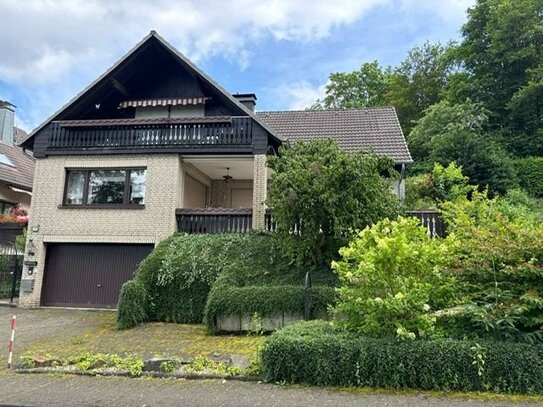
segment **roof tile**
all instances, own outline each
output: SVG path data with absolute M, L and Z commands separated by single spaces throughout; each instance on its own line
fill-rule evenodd
M 356 109 L 337 109 L 293 111 L 278 111 L 258 112 L 257 116 L 281 136 L 291 140 L 335 139 L 340 147 L 349 152 L 364 150 L 371 150 L 377 154 L 391 157 L 398 163 L 412 163 L 412 159 L 410 154 L 394 108 L 390 107 L 380 107 L 376 108 Z

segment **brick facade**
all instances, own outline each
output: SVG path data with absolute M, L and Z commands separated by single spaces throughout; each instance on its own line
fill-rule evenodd
M 34 288 L 32 293 L 20 293 L 19 305 L 23 307 L 35 307 L 40 305 L 40 299 L 45 259 L 46 243 L 58 242 L 105 243 L 152 243 L 156 244 L 176 231 L 175 209 L 181 207 L 183 190 L 183 171 L 180 157 L 176 154 L 158 154 L 149 156 L 135 155 L 117 156 L 113 155 L 93 156 L 54 156 L 37 160 L 33 191 L 33 204 L 31 209 L 28 239 L 34 248 L 34 256 L 28 255 L 28 244 L 25 260 L 38 262 L 32 275 L 28 275 L 28 267 L 23 268 L 23 279 L 34 279 Z M 67 209 L 59 207 L 62 203 L 67 168 L 111 168 L 114 167 L 147 167 L 145 202 L 145 209 Z
M 253 221 L 252 225 L 253 229 L 265 229 L 265 216 L 266 206 L 265 202 L 267 197 L 267 184 L 268 180 L 267 176 L 266 155 L 264 154 L 258 154 L 254 156 L 253 195 Z

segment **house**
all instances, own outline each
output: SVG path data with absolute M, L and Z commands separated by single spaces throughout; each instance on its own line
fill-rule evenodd
M 48 306 L 97 307 L 115 308 L 121 284 L 131 277 L 138 263 L 162 240 L 177 231 L 210 233 L 222 231 L 237 232 L 267 228 L 271 222 L 265 206 L 267 186 L 272 174 L 265 164 L 267 155 L 277 153 L 279 146 L 291 139 L 336 136 L 340 144 L 348 150 L 372 148 L 395 159 L 399 169 L 412 161 L 393 108 L 347 111 L 294 112 L 271 112 L 255 113 L 256 96 L 252 94 L 230 94 L 153 31 L 111 68 L 32 132 L 22 146 L 32 150 L 37 161 L 27 245 L 19 305 L 25 307 Z
M 6 253 L 6 243 L 13 242 L 16 236 L 21 233 L 22 227 L 21 223 L 12 223 L 16 219 L 12 216 L 15 207 L 19 206 L 23 211 L 28 211 L 31 201 L 35 161 L 31 154 L 17 145 L 21 141 L 27 137 L 26 132 L 14 126 L 14 118 L 15 106 L 8 102 L 0 100 L 0 220 L 0 253 Z M 19 221 L 25 217 L 18 217 Z

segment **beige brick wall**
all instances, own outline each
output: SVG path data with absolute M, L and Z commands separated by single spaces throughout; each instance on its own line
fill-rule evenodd
M 258 154 L 254 156 L 253 193 L 253 221 L 252 225 L 253 229 L 265 229 L 265 213 L 266 207 L 265 203 L 267 196 L 267 184 L 268 180 L 267 177 L 266 154 Z
M 253 189 L 253 180 L 240 180 L 236 179 L 226 182 L 223 180 L 219 180 L 213 179 L 211 185 L 211 206 L 214 207 L 230 208 L 232 203 L 232 189 L 240 188 Z
M 126 243 L 152 243 L 156 244 L 176 231 L 175 209 L 181 207 L 183 188 L 183 173 L 180 157 L 176 154 L 156 154 L 147 156 L 141 155 L 67 156 L 55 156 L 37 160 L 36 165 L 28 238 L 35 248 L 33 256 L 25 255 L 25 260 L 36 260 L 38 265 L 33 274 L 29 276 L 27 266 L 23 271 L 23 279 L 34 278 L 34 289 L 32 293 L 21 293 L 19 303 L 23 307 L 39 307 L 45 257 L 45 242 Z M 145 209 L 70 209 L 58 208 L 62 203 L 65 181 L 66 168 L 136 167 L 147 167 L 145 202 Z M 37 232 L 32 230 L 39 227 Z

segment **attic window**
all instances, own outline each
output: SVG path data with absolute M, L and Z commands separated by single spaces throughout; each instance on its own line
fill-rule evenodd
M 11 167 L 15 167 L 14 165 L 8 158 L 5 154 L 0 154 L 0 164 L 3 164 Z
M 169 106 L 178 106 L 197 105 L 201 105 L 206 104 L 204 103 L 211 98 L 207 97 L 192 97 L 190 98 L 159 99 L 132 100 L 124 101 L 119 104 L 118 109 L 121 109 L 131 107 L 146 107 Z

